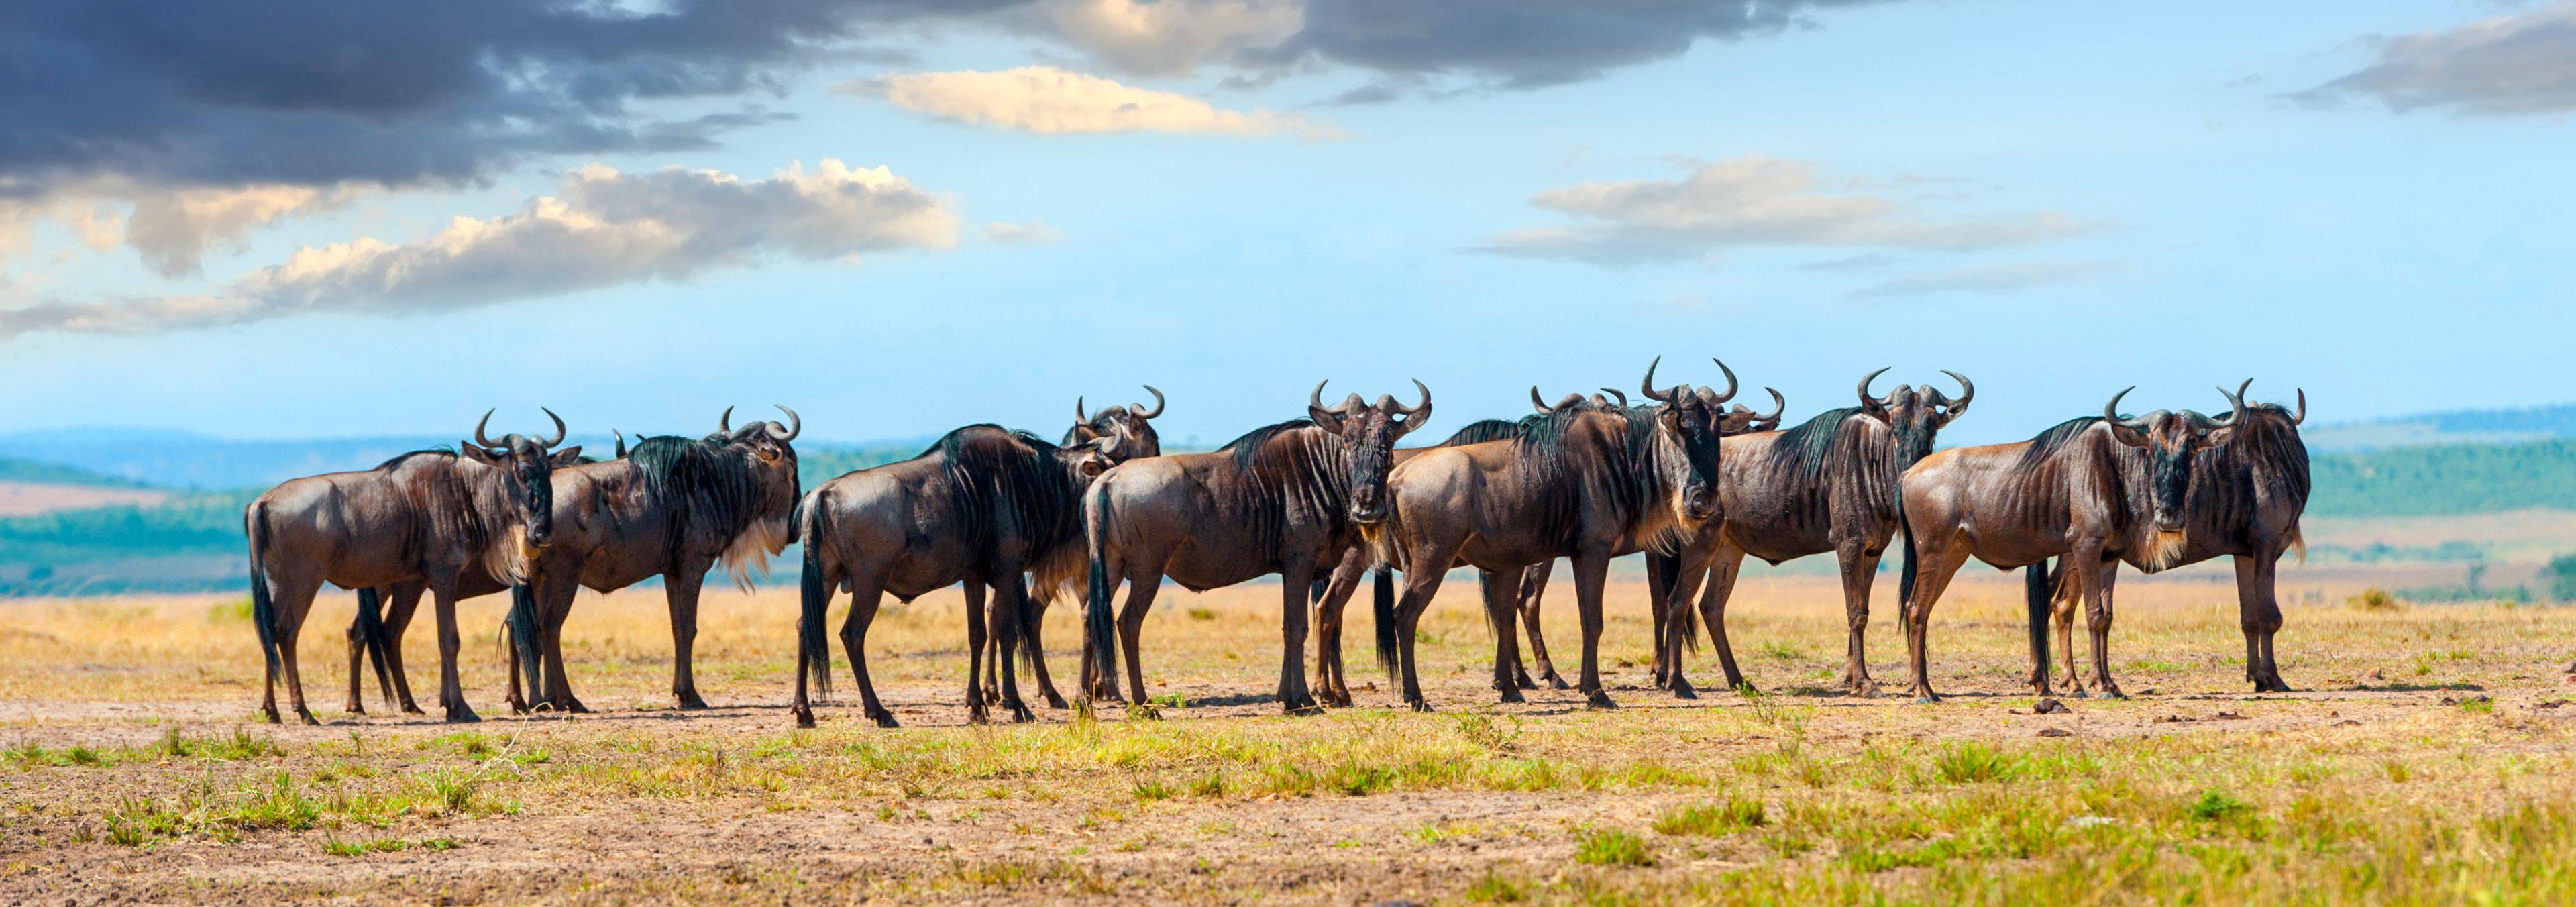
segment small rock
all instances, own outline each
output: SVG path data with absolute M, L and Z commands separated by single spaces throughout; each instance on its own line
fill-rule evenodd
M 2033 714 L 2059 714 L 2072 711 L 2056 698 L 2043 698 L 2037 702 L 2032 711 Z
M 2037 732 L 2037 736 L 2044 737 L 2064 737 L 2073 736 L 2073 732 L 2062 728 L 2051 727 L 2049 728 L 2044 728 Z
M 2541 709 L 2555 709 L 2560 707 L 2569 703 L 2569 700 L 2561 698 L 2547 701 L 2537 704 L 2534 708 Z
M 2241 714 L 2225 711 L 2220 711 L 2213 718 L 2224 720 L 2246 720 L 2247 716 Z
M 2177 715 L 2168 715 L 2156 720 L 2160 723 L 2183 723 L 2195 720 Z

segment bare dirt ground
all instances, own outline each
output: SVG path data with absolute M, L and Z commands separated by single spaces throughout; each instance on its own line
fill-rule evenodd
M 861 719 L 846 663 L 818 730 L 788 726 L 793 596 L 711 591 L 697 650 L 707 712 L 669 709 L 667 619 L 657 590 L 584 598 L 569 626 L 573 681 L 596 715 L 509 717 L 502 706 L 497 599 L 467 603 L 466 688 L 489 721 L 458 728 L 431 716 L 344 715 L 346 597 L 319 608 L 299 650 L 322 727 L 257 725 L 258 650 L 236 597 L 86 599 L 0 604 L 0 901 L 224 902 L 306 898 L 376 902 L 623 901 L 1810 902 L 2567 902 L 2576 891 L 2576 708 L 2566 671 L 2576 628 L 2559 609 L 2455 606 L 2366 610 L 2344 603 L 2368 575 L 2296 570 L 2283 582 L 2290 622 L 2278 645 L 2294 694 L 2249 696 L 2225 570 L 2123 580 L 2111 662 L 2131 700 L 2063 699 L 2067 711 L 2038 715 L 2027 687 L 2018 583 L 1989 574 L 1963 577 L 1936 616 L 1931 638 L 1943 704 L 1842 695 L 1843 616 L 1829 580 L 1778 575 L 1747 580 L 1729 617 L 1737 654 L 1758 694 L 1706 689 L 1694 703 L 1649 688 L 1642 587 L 1615 585 L 1603 659 L 1619 710 L 1589 711 L 1573 691 L 1539 690 L 1506 707 L 1485 686 L 1491 648 L 1465 582 L 1453 583 L 1424 630 L 1432 714 L 1401 713 L 1369 654 L 1366 605 L 1354 608 L 1347 646 L 1359 706 L 1308 719 L 1276 714 L 1278 587 L 1166 594 L 1148 625 L 1146 662 L 1161 714 L 1046 710 L 1032 724 L 965 725 L 961 608 L 953 592 L 890 608 L 870 638 L 870 665 L 904 728 L 879 729 Z M 1886 582 L 1871 630 L 1871 672 L 1893 691 L 1905 675 Z M 425 612 L 406 649 L 420 698 L 434 700 L 436 653 Z M 1570 673 L 1577 645 L 1569 589 L 1561 582 L 1545 628 Z M 1059 608 L 1048 620 L 1053 665 L 1071 691 L 1075 616 Z M 1704 652 L 1690 663 L 1703 685 L 1718 675 Z

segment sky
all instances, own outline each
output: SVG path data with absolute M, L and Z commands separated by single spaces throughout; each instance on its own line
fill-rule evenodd
M 139 0 L 18 0 L 0 11 L 0 433 L 107 424 L 261 438 L 462 432 L 494 406 L 496 430 L 536 430 L 549 406 L 583 432 L 703 433 L 723 407 L 795 406 L 818 441 L 920 438 L 979 421 L 1060 432 L 1078 395 L 1099 404 L 1166 392 L 1165 437 L 1213 442 L 1301 413 L 1307 394 L 1434 392 L 1434 430 L 1526 412 L 1528 393 L 1635 387 L 1657 355 L 1662 383 L 1718 384 L 1721 357 L 1754 395 L 1778 387 L 1793 419 L 1851 402 L 1860 375 L 1890 365 L 1886 386 L 1969 375 L 1979 394 L 1945 443 L 2022 439 L 2135 385 L 2123 409 L 2225 407 L 2213 386 L 2253 378 L 2255 399 L 2307 398 L 2320 421 L 2562 402 L 2576 272 L 2576 2 L 2080 3 L 1938 0 L 1578 3 L 1537 0 L 877 0 L 153 4 Z

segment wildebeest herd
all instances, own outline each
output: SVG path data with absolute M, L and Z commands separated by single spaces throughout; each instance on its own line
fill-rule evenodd
M 704 708 L 691 667 L 701 584 L 719 561 L 736 577 L 801 542 L 802 582 L 793 719 L 812 726 L 811 695 L 831 691 L 828 607 L 843 592 L 852 600 L 838 633 L 867 717 L 894 726 L 868 675 L 865 637 L 886 593 L 903 600 L 962 583 L 967 604 L 968 715 L 1030 719 L 1014 654 L 1049 707 L 1064 708 L 1038 636 L 1045 607 L 1058 598 L 1084 601 L 1079 695 L 1101 701 L 1145 701 L 1142 626 L 1165 580 L 1200 591 L 1278 575 L 1283 602 L 1277 701 L 1292 715 L 1353 704 L 1340 647 L 1344 605 L 1371 578 L 1376 652 L 1409 708 L 1427 710 L 1414 653 L 1418 621 L 1452 568 L 1474 568 L 1495 647 L 1491 685 L 1506 703 L 1542 682 L 1565 689 L 1536 620 L 1552 563 L 1570 561 L 1581 636 L 1576 688 L 1597 708 L 1614 705 L 1600 679 L 1602 596 L 1611 559 L 1641 552 L 1647 559 L 1656 687 L 1694 698 L 1683 660 L 1706 629 L 1728 688 L 1746 686 L 1726 633 L 1725 606 L 1747 555 L 1773 563 L 1830 551 L 1839 564 L 1850 635 L 1842 686 L 1872 696 L 1864 643 L 1872 578 L 1891 543 L 1902 546 L 1901 609 L 1914 697 L 1934 701 L 1927 666 L 1929 613 L 1968 559 L 2025 572 L 2032 690 L 2120 695 L 2107 655 L 2119 565 L 2149 573 L 2225 555 L 2234 557 L 2247 678 L 2259 692 L 2285 690 L 2274 654 L 2276 561 L 2296 546 L 2309 483 L 2303 391 L 2294 409 L 2220 389 L 2229 411 L 2216 417 L 2185 409 L 2121 415 L 2125 395 L 2018 443 L 1934 451 L 1938 432 L 1969 409 L 1975 385 L 1956 372 L 1957 398 L 1929 385 L 1872 393 L 1882 369 L 1859 380 L 1856 401 L 1782 430 L 1780 393 L 1766 414 L 1735 403 L 1737 378 L 1718 361 L 1725 388 L 1657 384 L 1650 364 L 1634 403 L 1619 389 L 1549 401 L 1532 388 L 1533 415 L 1476 422 L 1431 447 L 1396 446 L 1431 417 L 1431 391 L 1415 381 L 1418 401 L 1309 398 L 1304 416 L 1257 428 L 1214 451 L 1165 455 L 1152 424 L 1165 401 L 1083 411 L 1059 443 L 985 423 L 953 430 L 914 459 L 851 472 L 805 492 L 797 479 L 798 416 L 734 427 L 728 409 L 713 435 L 620 440 L 611 459 L 585 458 L 551 410 L 552 434 L 488 436 L 491 412 L 456 449 L 408 453 L 369 470 L 292 479 L 245 509 L 254 617 L 267 668 L 262 711 L 275 722 L 281 673 L 298 718 L 313 724 L 297 669 L 296 638 L 322 584 L 357 590 L 360 606 L 349 631 L 349 712 L 360 712 L 368 659 L 387 703 L 416 713 L 397 644 L 424 593 L 434 602 L 441 660 L 439 701 L 449 721 L 475 721 L 458 679 L 457 600 L 507 591 L 511 709 L 586 712 L 566 676 L 560 633 L 580 588 L 611 592 L 659 576 L 669 603 L 674 653 L 672 696 L 681 708 Z M 2080 604 L 2090 633 L 2089 681 L 2067 643 L 2063 688 L 2050 678 L 2050 625 L 2066 638 Z

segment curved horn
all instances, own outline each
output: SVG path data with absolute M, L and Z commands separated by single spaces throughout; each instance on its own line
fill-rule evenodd
M 1864 409 L 1874 411 L 1884 408 L 1885 404 L 1883 400 L 1870 394 L 1870 387 L 1876 378 L 1893 367 L 1883 367 L 1866 375 L 1857 387 L 1857 395 Z
M 1652 380 L 1660 361 L 1659 355 L 1650 364 L 1649 368 L 1641 382 L 1641 392 L 1649 399 L 1662 403 L 1672 403 L 1677 394 L 1656 391 Z
M 1763 415 L 1757 417 L 1757 421 L 1767 421 L 1775 423 L 1785 413 L 1785 399 L 1781 393 L 1775 389 L 1766 387 L 1765 390 L 1774 398 L 1775 408 L 1771 413 Z
M 1738 392 L 1739 386 L 1736 376 L 1724 362 L 1712 356 L 1712 361 L 1717 364 L 1728 381 L 1727 389 L 1715 397 L 1713 402 L 1722 403 L 1732 399 Z
M 1131 410 L 1138 418 L 1149 419 L 1158 417 L 1164 412 L 1166 401 L 1162 392 L 1150 385 L 1143 386 L 1156 400 L 1155 406 L 1151 412 L 1141 412 L 1142 404 L 1131 404 Z
M 1417 379 L 1412 379 L 1421 397 L 1421 401 L 1418 405 L 1401 410 L 1408 421 L 1415 421 L 1428 416 L 1432 407 L 1432 397 L 1426 386 Z
M 1630 406 L 1629 399 L 1624 392 L 1615 388 L 1605 387 L 1600 389 L 1606 393 L 1613 396 L 1617 399 L 1619 408 L 1625 409 Z
M 2233 394 L 2229 393 L 2222 387 L 2217 389 L 2231 402 L 2231 414 L 2220 424 L 2239 424 L 2250 412 L 2243 398 L 2253 379 L 2248 377 Z
M 1548 414 L 1553 412 L 1553 408 L 1545 401 L 1536 385 L 1532 385 L 1530 391 L 1530 398 L 1536 411 L 1541 414 Z
M 1078 395 L 1076 411 L 1078 423 L 1086 423 L 1090 421 L 1090 417 L 1085 414 L 1085 398 Z
M 767 423 L 771 437 L 782 443 L 792 441 L 801 434 L 801 417 L 794 411 L 782 405 L 773 404 L 788 417 L 789 423 L 783 426 L 775 422 Z
M 628 453 L 626 441 L 621 432 L 612 428 L 612 433 L 615 438 L 615 458 L 625 458 Z
M 2107 402 L 2102 414 L 2106 421 L 2127 424 L 2116 412 L 2117 405 L 2125 396 L 2128 392 L 2135 390 L 2133 385 L 2117 394 Z
M 728 406 L 720 417 L 719 430 L 720 433 L 730 432 L 730 415 L 734 407 Z
M 2303 389 L 2298 389 L 2296 393 L 2297 397 L 2297 409 L 2292 418 L 2292 426 L 2298 426 L 2304 422 L 2306 406 Z
M 568 434 L 564 421 L 549 409 L 542 409 L 554 423 L 556 428 L 556 432 L 552 439 L 538 442 L 538 446 L 545 448 L 551 448 L 561 444 L 567 438 Z
M 1319 383 L 1310 395 L 1309 416 L 1316 424 L 1337 432 L 1341 424 L 1342 415 L 1324 407 L 1320 395 L 1325 386 L 1329 383 L 1328 379 Z
M 1956 372 L 1944 369 L 1943 373 L 1948 375 L 1958 382 L 1962 389 L 1962 394 L 1948 405 L 1948 413 L 1954 416 L 1966 408 L 1972 400 L 1975 393 L 1974 385 L 1967 377 Z
M 488 422 L 490 418 L 498 409 L 494 408 L 486 413 L 478 423 L 474 431 L 473 437 L 474 443 L 488 449 L 500 446 L 498 443 L 488 438 L 487 434 Z

